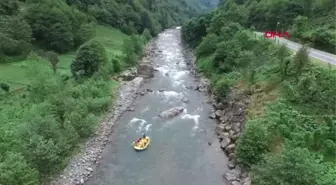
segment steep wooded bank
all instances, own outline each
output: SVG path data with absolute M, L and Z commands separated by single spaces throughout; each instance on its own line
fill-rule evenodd
M 223 149 L 230 154 L 230 167 L 234 166 L 232 162 L 251 170 L 252 185 L 279 185 L 283 184 L 294 185 L 302 184 L 315 185 L 325 185 L 334 184 L 336 171 L 334 167 L 336 118 L 335 112 L 336 92 L 336 71 L 330 66 L 326 68 L 312 64 L 304 47 L 294 55 L 283 46 L 279 46 L 266 39 L 257 38 L 251 29 L 246 28 L 243 11 L 237 11 L 245 5 L 239 5 L 232 1 L 227 1 L 215 11 L 185 23 L 182 29 L 183 39 L 194 48 L 197 56 L 197 69 L 212 81 L 213 91 L 216 95 L 216 112 L 212 117 L 218 117 L 220 121 L 217 131 Z M 227 178 L 238 184 L 237 178 L 229 174 Z M 287 16 L 282 13 L 275 13 L 268 16 Z M 246 115 L 243 119 L 234 115 Z M 239 131 L 242 124 L 243 134 Z
M 7 185 L 37 185 L 66 166 L 73 153 L 77 151 L 81 143 L 95 132 L 100 119 L 109 108 L 114 99 L 118 86 L 118 82 L 111 79 L 125 69 L 135 65 L 143 54 L 143 46 L 162 29 L 177 24 L 201 11 L 200 4 L 189 1 L 171 0 L 134 0 L 130 1 L 122 0 L 101 0 L 97 1 L 83 0 L 72 1 L 58 0 L 0 0 L 0 7 L 0 176 L 0 184 Z
M 222 4 L 226 2 L 225 6 L 230 6 L 232 10 L 236 10 L 231 13 L 231 18 L 242 25 L 247 28 L 252 28 L 262 32 L 267 31 L 279 31 L 281 32 L 286 31 L 290 33 L 291 39 L 297 42 L 308 43 L 312 47 L 332 53 L 336 53 L 336 38 L 335 13 L 336 15 L 335 6 L 336 8 L 335 0 L 298 0 L 294 1 L 288 0 L 221 0 Z

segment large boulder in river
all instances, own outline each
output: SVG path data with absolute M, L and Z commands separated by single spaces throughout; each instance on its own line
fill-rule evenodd
M 182 107 L 174 107 L 172 108 L 161 113 L 160 113 L 159 117 L 166 119 L 172 118 L 181 114 L 182 112 L 183 114 L 184 108 Z
M 143 62 L 139 64 L 137 69 L 138 73 L 138 77 L 139 76 L 146 78 L 150 78 L 154 77 L 154 69 L 152 65 L 148 62 Z

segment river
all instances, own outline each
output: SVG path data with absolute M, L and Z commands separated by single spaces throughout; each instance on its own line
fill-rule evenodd
M 147 89 L 152 89 L 154 92 L 149 92 L 142 96 L 137 97 L 133 104 L 135 112 L 125 112 L 121 117 L 116 124 L 115 129 L 111 136 L 111 141 L 102 154 L 102 158 L 93 175 L 85 184 L 90 185 L 217 185 L 224 184 L 222 175 L 228 171 L 227 164 L 228 159 L 220 147 L 216 134 L 214 132 L 217 121 L 207 118 L 212 108 L 207 102 L 208 98 L 203 92 L 185 88 L 190 84 L 195 83 L 196 78 L 187 71 L 186 59 L 183 54 L 184 50 L 181 41 L 179 29 L 168 29 L 158 35 L 158 37 L 154 40 L 156 57 L 152 58 L 158 71 L 155 73 L 155 77 L 144 84 L 142 88 Z M 146 150 L 141 152 L 137 152 L 132 148 L 131 144 L 137 137 L 141 136 L 144 131 L 151 138 L 152 142 L 151 146 Z M 176 106 L 183 106 L 186 110 L 183 114 L 171 120 L 165 121 L 156 118 L 161 112 Z M 189 99 L 188 104 L 182 101 L 183 98 Z M 165 89 L 161 93 L 159 89 Z M 210 146 L 208 142 L 212 143 Z

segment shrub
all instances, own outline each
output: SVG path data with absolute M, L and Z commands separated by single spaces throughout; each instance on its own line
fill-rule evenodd
M 121 60 L 115 57 L 112 57 L 111 62 L 112 63 L 114 72 L 117 73 L 121 72 L 122 68 L 122 67 L 119 61 Z
M 241 162 L 245 165 L 249 167 L 250 167 L 254 164 L 256 164 L 264 157 L 262 156 L 270 150 L 268 150 L 269 138 L 269 134 L 267 130 L 267 125 L 262 121 L 258 120 L 254 120 L 247 123 L 243 135 L 238 139 L 237 144 L 237 149 L 236 151 L 239 162 Z
M 93 40 L 84 44 L 78 49 L 75 60 L 72 62 L 71 67 L 72 74 L 76 77 L 85 76 L 89 77 L 93 75 L 94 73 L 98 71 L 99 67 L 104 64 L 107 63 L 107 57 L 105 49 L 98 41 Z
M 321 185 L 334 184 L 335 180 L 335 170 L 333 166 L 329 164 L 322 162 L 321 158 L 320 158 L 306 149 L 298 148 L 285 148 L 280 155 L 274 155 L 270 154 L 266 156 L 264 160 L 259 164 L 253 167 L 252 170 L 253 174 L 252 179 L 252 184 L 265 185 L 297 185 L 301 184 L 308 185 Z
M 4 83 L 0 83 L 0 88 L 4 91 L 8 93 L 10 90 L 10 86 L 8 84 Z
M 148 42 L 152 37 L 152 36 L 149 30 L 147 28 L 143 30 L 145 31 L 142 32 L 142 36 L 144 36 Z
M 218 97 L 223 98 L 227 98 L 225 97 L 229 94 L 231 85 L 230 80 L 227 78 L 223 77 L 215 83 L 214 89 Z

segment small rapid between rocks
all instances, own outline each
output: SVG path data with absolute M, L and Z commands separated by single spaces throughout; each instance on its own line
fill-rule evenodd
M 188 87 L 197 85 L 200 81 L 188 71 L 187 58 L 184 54 L 185 50 L 182 46 L 179 29 L 170 29 L 163 32 L 154 40 L 149 59 L 153 62 L 156 69 L 154 77 L 143 84 L 140 95 L 133 101 L 132 111 L 125 112 L 116 123 L 108 144 L 102 154 L 102 158 L 93 173 L 91 178 L 84 184 L 89 185 L 216 185 L 225 184 L 222 175 L 228 171 L 228 159 L 220 148 L 218 138 L 214 130 L 217 124 L 215 120 L 207 118 L 213 107 L 208 103 L 208 98 L 206 94 Z M 131 143 L 144 132 L 153 140 L 151 146 L 145 151 L 137 152 L 132 148 Z M 160 119 L 159 114 L 174 107 L 184 107 L 183 112 L 170 119 Z

